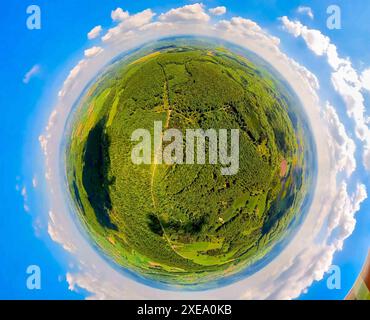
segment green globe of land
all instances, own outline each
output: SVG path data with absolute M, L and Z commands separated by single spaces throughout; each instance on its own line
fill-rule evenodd
M 219 280 L 238 273 L 265 257 L 273 248 L 276 243 L 285 237 L 293 221 L 299 213 L 308 188 L 305 166 L 306 142 L 300 116 L 295 112 L 288 94 L 275 76 L 243 55 L 234 52 L 225 47 L 190 41 L 178 43 L 174 41 L 141 49 L 113 62 L 106 71 L 95 80 L 80 100 L 71 121 L 66 147 L 66 172 L 70 196 L 83 227 L 98 249 L 117 265 L 143 278 L 177 286 L 196 285 Z M 137 142 L 132 141 L 132 133 L 139 128 L 153 133 L 155 122 L 161 122 L 164 129 L 174 128 L 184 133 L 188 129 L 236 129 L 240 130 L 239 145 L 239 171 L 233 175 L 221 175 L 222 164 L 170 164 L 166 163 L 136 164 L 131 160 L 132 150 Z

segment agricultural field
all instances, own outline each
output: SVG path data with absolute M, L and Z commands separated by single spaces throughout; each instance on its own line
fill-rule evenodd
M 302 214 L 301 207 L 311 183 L 305 161 L 307 153 L 306 130 L 292 104 L 289 94 L 273 75 L 244 56 L 234 53 L 225 47 L 182 40 L 180 44 L 174 41 L 140 50 L 121 60 L 117 60 L 88 90 L 80 102 L 71 121 L 66 152 L 66 172 L 70 195 L 78 216 L 89 236 L 101 251 L 119 266 L 134 272 L 140 277 L 175 286 L 191 286 L 214 281 L 234 275 L 266 256 L 280 240 L 286 236 L 294 220 Z M 131 159 L 131 152 L 135 145 L 131 140 L 132 131 L 143 128 L 153 132 L 153 121 L 161 121 L 165 129 L 174 128 L 185 133 L 185 129 L 240 129 L 240 168 L 236 175 L 222 176 L 220 165 L 204 164 L 181 165 L 151 164 L 135 165 Z

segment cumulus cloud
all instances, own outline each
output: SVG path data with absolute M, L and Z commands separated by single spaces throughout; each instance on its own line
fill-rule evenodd
M 284 16 L 281 19 L 281 20 L 286 30 L 292 34 L 296 37 L 301 36 L 305 41 L 308 47 L 316 54 L 320 56 L 327 52 L 328 47 L 330 43 L 330 39 L 322 34 L 319 30 L 312 29 L 308 29 L 308 28 L 298 21 L 291 21 L 288 17 Z
M 224 6 L 220 6 L 213 8 L 209 9 L 209 11 L 212 15 L 216 16 L 220 16 L 226 14 L 227 10 L 228 9 Z
M 255 32 L 259 32 L 262 30 L 261 29 L 257 23 L 249 19 L 247 19 L 240 17 L 234 17 L 229 21 L 227 20 L 223 20 L 219 22 L 217 26 L 221 28 L 226 28 L 224 29 L 238 31 L 244 33 Z
M 113 21 L 122 21 L 128 18 L 130 15 L 128 11 L 125 11 L 121 8 L 117 8 L 117 9 L 111 12 L 111 17 Z
M 340 250 L 343 248 L 343 244 L 345 239 L 351 235 L 355 227 L 356 223 L 355 215 L 359 210 L 361 204 L 367 197 L 366 187 L 362 184 L 357 184 L 355 192 L 351 195 L 349 195 L 347 189 L 348 189 L 347 185 L 344 181 L 340 187 L 340 189 L 337 197 L 333 204 L 331 212 L 328 219 L 328 229 L 332 232 L 336 232 L 336 237 L 333 239 L 331 244 Z
M 304 6 L 299 6 L 297 9 L 297 11 L 298 13 L 307 15 L 309 18 L 314 19 L 314 15 L 312 9 L 310 7 Z
M 88 39 L 90 39 L 91 40 L 96 38 L 100 36 L 100 34 L 102 31 L 102 27 L 103 26 L 100 25 L 96 26 L 92 29 L 91 30 L 87 35 Z
M 85 50 L 84 53 L 85 57 L 90 58 L 94 57 L 95 56 L 96 56 L 102 52 L 103 52 L 103 48 L 95 46 L 91 48 Z
M 41 69 L 41 67 L 37 64 L 36 64 L 25 74 L 23 78 L 23 82 L 24 84 L 28 84 L 33 77 L 40 73 Z
M 264 30 L 255 22 L 249 19 L 241 17 L 234 17 L 229 20 L 222 20 L 216 23 L 214 27 L 218 34 L 218 36 L 222 35 L 227 40 L 234 37 L 241 39 L 238 41 L 243 41 L 243 39 L 247 39 L 248 46 L 253 47 L 256 42 L 260 48 L 263 47 L 263 50 L 267 50 L 266 55 L 267 55 L 266 59 L 269 60 L 270 57 L 274 55 L 279 55 L 281 59 L 288 59 L 281 51 L 279 47 L 280 43 L 280 39 L 276 37 L 269 34 Z M 293 69 L 296 69 L 295 65 Z
M 348 135 L 344 126 L 341 122 L 335 109 L 328 101 L 326 106 L 323 110 L 323 115 L 326 120 L 328 125 L 328 129 L 333 139 L 329 141 L 329 146 L 331 147 L 333 154 L 333 158 L 337 160 L 337 166 L 336 170 L 345 172 L 348 177 L 355 171 L 356 167 L 355 153 L 356 147 L 354 142 Z
M 188 5 L 178 8 L 169 10 L 169 11 L 160 15 L 159 18 L 160 21 L 169 22 L 208 22 L 210 19 L 209 15 L 205 11 L 205 6 L 199 3 L 195 3 L 197 4 Z
M 100 281 L 92 276 L 89 272 L 82 275 L 81 274 L 77 275 L 68 272 L 66 276 L 66 280 L 68 284 L 68 289 L 72 291 L 79 291 L 79 289 L 83 289 L 89 292 L 94 292 L 93 298 L 97 300 L 103 300 L 114 299 L 114 293 L 113 296 L 109 287 L 108 291 L 104 285 L 105 284 L 97 285 Z M 97 286 L 101 289 L 96 290 Z
M 118 21 L 121 21 L 117 26 L 110 29 L 102 38 L 104 42 L 116 40 L 118 38 L 123 34 L 134 30 L 138 28 L 151 22 L 155 14 L 151 9 L 147 9 L 143 11 L 136 14 L 127 16 L 122 20 L 119 19 Z M 118 19 L 117 15 L 112 13 L 112 18 L 115 17 Z
M 321 56 L 325 55 L 329 65 L 332 69 L 331 81 L 336 91 L 340 94 L 344 101 L 347 109 L 347 114 L 354 122 L 356 127 L 355 129 L 356 135 L 363 143 L 363 163 L 366 169 L 370 171 L 370 129 L 367 123 L 366 110 L 364 102 L 364 98 L 361 91 L 367 88 L 367 84 L 366 79 L 368 75 L 366 71 L 360 76 L 353 67 L 349 58 L 341 58 L 338 54 L 336 46 L 332 44 L 329 38 L 321 33 L 321 31 L 313 29 L 309 29 L 298 21 L 291 21 L 285 16 L 281 18 L 285 29 L 296 37 L 302 37 L 310 50 L 311 50 L 317 55 Z

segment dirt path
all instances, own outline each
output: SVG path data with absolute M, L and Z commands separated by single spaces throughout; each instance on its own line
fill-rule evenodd
M 178 255 L 185 259 L 187 259 L 188 258 L 184 257 L 175 250 L 175 247 L 171 242 L 164 228 L 159 216 L 157 212 L 157 205 L 154 192 L 155 174 L 156 176 L 157 166 L 158 164 L 156 160 L 155 160 L 159 152 L 162 152 L 162 150 L 154 150 L 154 162 L 152 166 L 151 184 L 150 189 L 151 189 L 151 193 L 152 203 L 154 208 L 155 214 L 156 215 L 159 222 L 165 238 L 168 243 L 173 251 Z M 168 87 L 168 83 L 166 79 L 164 86 L 163 109 L 166 113 L 167 113 L 165 125 L 165 129 L 169 128 L 170 119 L 172 111 L 170 105 L 169 100 Z M 160 138 L 162 142 L 163 140 L 163 132 L 162 131 Z M 162 149 L 162 143 L 159 147 Z M 164 68 L 163 71 L 164 73 Z

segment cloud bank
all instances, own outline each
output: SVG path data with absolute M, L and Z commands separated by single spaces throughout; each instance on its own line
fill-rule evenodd
M 333 86 L 336 91 L 342 98 L 346 106 L 348 115 L 353 121 L 355 125 L 355 131 L 357 138 L 363 142 L 363 164 L 367 170 L 370 170 L 370 130 L 368 120 L 366 116 L 365 100 L 361 90 L 369 90 L 369 70 L 365 70 L 360 76 L 354 68 L 349 58 L 343 58 L 338 55 L 337 47 L 332 43 L 328 37 L 323 34 L 318 30 L 310 29 L 303 25 L 298 21 L 292 21 L 284 15 L 281 20 L 285 29 L 295 37 L 301 37 L 305 42 L 310 50 L 319 56 L 325 56 L 329 65 L 332 69 L 331 80 Z

